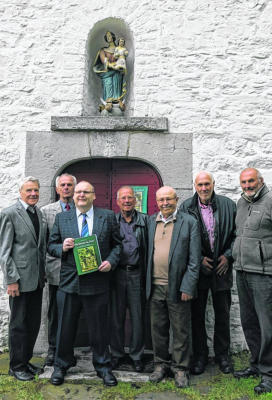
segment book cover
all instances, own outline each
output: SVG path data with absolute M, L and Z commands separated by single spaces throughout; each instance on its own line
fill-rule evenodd
M 99 246 L 96 234 L 82 238 L 78 238 L 74 240 L 75 245 L 73 249 L 74 256 L 76 264 L 78 275 L 81 275 L 97 271 L 102 262 L 101 257 Z

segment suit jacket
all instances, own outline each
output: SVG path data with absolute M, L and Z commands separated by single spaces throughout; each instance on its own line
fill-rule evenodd
M 76 207 L 70 211 L 57 214 L 49 239 L 48 251 L 52 256 L 61 258 L 61 266 L 59 287 L 64 291 L 68 293 L 76 293 L 82 295 L 91 295 L 106 292 L 109 288 L 110 273 L 98 271 L 84 275 L 78 276 L 72 249 L 67 252 L 62 252 L 62 245 L 65 238 L 76 238 L 80 237 L 78 226 L 76 211 Z M 119 226 L 117 222 L 113 211 L 98 208 L 94 207 L 93 231 L 92 233 L 97 235 L 98 242 L 100 247 L 102 261 L 106 260 L 110 262 L 113 270 L 117 266 L 120 258 L 121 248 L 121 239 L 119 230 Z
M 180 299 L 182 291 L 183 292 L 190 295 L 195 296 L 199 273 L 201 252 L 201 245 L 199 227 L 197 221 L 192 217 L 180 212 L 176 216 L 176 220 L 174 224 L 168 260 L 169 265 L 168 280 L 168 293 L 170 301 L 177 303 Z M 151 297 L 152 285 L 153 259 L 154 247 L 154 240 L 156 229 L 156 220 L 157 214 L 155 214 L 150 217 L 149 232 L 149 239 L 148 262 L 146 284 L 146 289 L 147 299 Z
M 59 285 L 59 278 L 60 274 L 61 262 L 60 258 L 52 257 L 47 251 L 46 256 L 46 263 L 45 267 L 46 277 L 49 284 L 55 285 Z M 63 211 L 60 201 L 55 202 L 42 207 L 41 210 L 43 216 L 43 220 L 47 223 L 48 234 L 50 234 L 57 214 Z
M 39 239 L 37 239 L 34 227 L 30 218 L 27 212 L 19 200 L 17 203 L 3 210 L 0 215 L 0 235 L 1 239 L 0 246 L 0 263 L 3 271 L 5 284 L 6 285 L 18 282 L 20 292 L 27 292 L 35 290 L 39 284 L 42 288 L 44 285 L 46 242 L 45 244 L 46 232 L 46 226 L 43 224 L 41 211 L 36 207 L 39 223 Z

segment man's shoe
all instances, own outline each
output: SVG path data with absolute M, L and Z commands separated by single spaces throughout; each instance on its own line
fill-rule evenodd
M 134 368 L 136 372 L 142 372 L 144 367 L 143 364 L 144 363 L 140 360 L 133 360 Z
M 236 371 L 233 374 L 233 375 L 236 379 L 245 378 L 254 377 L 258 377 L 259 375 L 259 374 L 258 370 L 250 366 L 245 369 Z
M 105 386 L 116 386 L 118 384 L 117 380 L 113 374 L 111 373 L 113 372 L 106 370 L 108 371 L 101 372 L 97 372 L 97 376 L 101 378 L 102 379 Z
M 175 371 L 174 380 L 175 378 L 175 383 L 176 387 L 181 388 L 185 388 L 189 386 L 189 373 L 186 371 L 180 370 L 176 372 Z
M 53 385 L 59 385 L 63 384 L 65 375 L 66 375 L 66 369 L 64 368 L 58 367 L 54 367 L 54 370 L 51 376 L 50 381 Z
M 30 363 L 27 363 L 27 369 L 31 374 L 36 375 L 36 374 L 38 375 L 44 372 L 44 369 L 40 367 L 34 365 Z
M 270 379 L 268 379 L 262 378 L 261 382 L 256 386 L 254 388 L 254 392 L 259 395 L 263 393 L 268 393 L 272 391 L 272 380 Z
M 55 350 L 53 349 L 49 349 L 48 352 L 47 357 L 46 355 L 45 364 L 43 365 L 48 366 L 53 366 L 54 364 L 55 354 Z
M 111 360 L 111 365 L 112 369 L 114 369 L 118 368 L 118 367 L 120 363 L 120 358 L 116 357 L 112 357 Z
M 208 362 L 202 359 L 197 359 L 199 360 L 196 360 L 190 370 L 190 372 L 194 375 L 199 375 L 205 372 L 205 368 Z
M 154 371 L 149 377 L 149 381 L 153 383 L 158 383 L 163 380 L 162 379 L 168 375 L 168 371 L 167 370 L 164 366 L 160 365 L 157 365 L 154 370 Z
M 225 374 L 229 374 L 233 372 L 233 368 L 231 363 L 230 362 L 228 358 L 220 358 L 218 361 L 219 369 Z
M 30 381 L 34 379 L 34 375 L 30 372 L 26 370 L 22 370 L 18 371 L 13 370 L 10 368 L 8 372 L 9 375 L 14 377 L 18 380 L 23 381 Z

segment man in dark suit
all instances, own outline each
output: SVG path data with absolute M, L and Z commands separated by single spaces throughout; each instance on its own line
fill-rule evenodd
M 56 295 L 59 283 L 59 279 L 61 264 L 60 258 L 56 258 L 47 253 L 46 256 L 46 266 L 45 264 L 46 278 L 49 290 L 48 319 L 48 345 L 49 343 L 48 353 L 45 361 L 45 365 L 49 366 L 53 365 L 54 361 L 56 346 L 56 338 L 58 321 L 57 304 Z M 74 189 L 77 182 L 75 177 L 69 174 L 65 173 L 56 178 L 56 191 L 59 196 L 59 201 L 46 205 L 41 208 L 43 219 L 46 223 L 49 234 L 50 234 L 52 228 L 55 220 L 56 214 L 68 211 L 74 207 L 73 199 Z
M 0 215 L 0 235 L 1 239 L 0 252 L 0 263 L 2 267 L 10 306 L 9 339 L 10 367 L 9 374 L 22 381 L 33 380 L 35 373 L 40 373 L 41 369 L 29 363 L 32 357 L 34 347 L 40 327 L 41 317 L 42 294 L 44 283 L 44 264 L 46 247 L 45 242 L 45 228 L 42 222 L 42 215 L 36 205 L 39 199 L 39 181 L 33 177 L 26 177 L 20 186 L 20 198 L 17 203 L 3 210 Z
M 51 377 L 51 384 L 58 385 L 63 383 L 67 369 L 74 364 L 73 347 L 80 312 L 83 307 L 88 328 L 90 343 L 93 347 L 93 364 L 98 376 L 102 378 L 105 385 L 112 386 L 118 384 L 111 370 L 111 363 L 109 349 L 108 308 L 110 271 L 116 267 L 119 261 L 121 249 L 121 240 L 118 225 L 113 211 L 101 209 L 93 207 L 93 202 L 96 198 L 93 186 L 88 182 L 82 181 L 75 188 L 74 198 L 75 208 L 67 212 L 57 214 L 50 236 L 48 250 L 52 256 L 61 258 L 60 284 L 57 294 L 58 312 L 58 328 L 54 366 L 54 371 Z M 73 251 L 74 239 L 83 236 L 91 235 L 96 233 L 100 249 L 102 261 L 98 271 L 78 276 Z
M 155 383 L 161 381 L 168 373 L 170 368 L 174 374 L 176 386 L 180 388 L 188 387 L 189 381 L 190 339 L 190 320 L 191 314 L 190 301 L 196 293 L 199 271 L 201 250 L 200 243 L 200 234 L 197 221 L 193 218 L 183 213 L 177 213 L 178 198 L 174 189 L 168 186 L 164 186 L 157 191 L 156 198 L 160 212 L 150 217 L 148 243 L 149 243 L 146 285 L 147 299 L 150 299 L 151 327 L 155 367 L 154 371 L 150 376 L 150 381 Z M 171 324 L 173 334 L 173 343 L 172 358 L 169 353 L 169 329 Z

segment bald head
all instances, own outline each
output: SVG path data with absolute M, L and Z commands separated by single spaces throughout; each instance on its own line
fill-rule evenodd
M 170 186 L 164 186 L 157 190 L 156 195 L 156 199 L 158 207 L 160 211 L 164 218 L 168 218 L 170 215 L 174 213 L 177 207 L 178 199 L 175 189 L 174 189 Z

